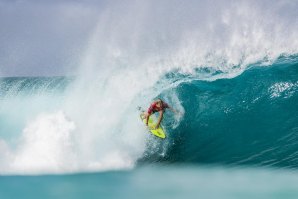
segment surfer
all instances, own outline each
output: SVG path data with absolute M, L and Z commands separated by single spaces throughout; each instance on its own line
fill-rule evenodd
M 159 98 L 160 99 L 158 99 L 152 103 L 151 104 L 147 111 L 148 112 L 144 112 L 144 116 L 146 120 L 146 124 L 148 127 L 148 123 L 150 115 L 154 114 L 155 112 L 159 112 L 159 118 L 157 123 L 155 127 L 155 129 L 158 129 L 161 122 L 163 118 L 163 114 L 165 110 L 166 109 L 168 108 L 175 113 L 179 113 L 176 110 L 171 107 L 165 102 Z

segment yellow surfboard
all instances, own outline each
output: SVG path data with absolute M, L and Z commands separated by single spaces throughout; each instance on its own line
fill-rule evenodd
M 155 129 L 154 129 L 156 125 L 153 118 L 152 117 L 154 116 L 150 116 L 148 122 L 148 126 L 151 133 L 156 136 L 163 139 L 166 137 L 164 130 L 163 130 L 160 125 L 159 128 Z M 140 115 L 140 117 L 145 124 L 146 124 L 146 120 L 142 112 Z

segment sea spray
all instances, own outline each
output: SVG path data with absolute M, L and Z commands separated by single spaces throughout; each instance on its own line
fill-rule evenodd
M 24 128 L 22 136 L 15 152 L 15 156 L 11 167 L 21 172 L 59 172 L 72 171 L 76 166 L 74 150 L 72 134 L 75 129 L 75 124 L 72 122 L 67 120 L 63 112 L 59 111 L 58 112 L 49 114 L 41 114 Z

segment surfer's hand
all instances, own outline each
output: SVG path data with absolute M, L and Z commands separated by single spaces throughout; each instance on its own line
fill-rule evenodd
M 178 111 L 176 111 L 176 113 L 178 116 L 182 116 L 183 115 L 182 112 Z

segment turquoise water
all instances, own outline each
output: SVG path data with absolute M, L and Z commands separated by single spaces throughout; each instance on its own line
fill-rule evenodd
M 298 176 L 297 171 L 262 169 L 251 168 L 247 169 L 239 168 L 225 168 L 219 167 L 209 168 L 197 166 L 177 166 L 175 167 L 167 165 L 168 166 L 159 166 L 139 168 L 128 171 L 115 171 L 96 173 L 88 173 L 65 175 L 25 176 L 5 176 L 0 178 L 0 197 L 3 198 L 212 198 L 289 198 L 298 198 L 298 186 L 297 188 Z
M 298 102 L 298 68 L 297 57 L 290 59 L 281 59 L 272 65 L 267 67 L 262 67 L 257 65 L 253 65 L 242 74 L 232 79 L 220 79 L 212 82 L 197 80 L 179 84 L 174 90 L 178 95 L 182 105 L 185 110 L 185 114 L 179 126 L 174 131 L 169 133 L 176 135 L 170 138 L 174 144 L 170 146 L 166 157 L 162 157 L 162 161 L 177 162 L 203 163 L 231 165 L 256 165 L 282 167 L 290 167 L 297 168 L 298 164 L 297 126 L 298 122 L 298 116 L 297 112 Z M 163 91 L 165 95 L 173 90 Z

